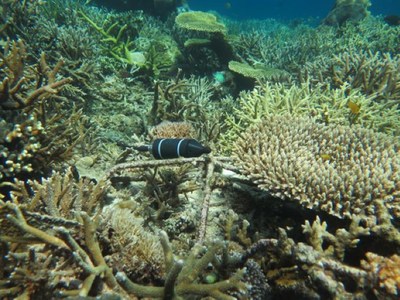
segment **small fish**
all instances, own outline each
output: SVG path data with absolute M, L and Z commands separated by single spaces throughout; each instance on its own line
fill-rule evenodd
M 224 5 L 225 9 L 230 9 L 232 6 L 231 2 L 228 1 L 227 3 L 226 1 Z
M 331 160 L 332 158 L 332 156 L 331 155 L 326 153 L 323 153 L 321 154 L 318 155 L 322 158 L 323 161 Z
M 350 100 L 348 103 L 348 106 L 353 114 L 355 115 L 359 114 L 361 106 Z

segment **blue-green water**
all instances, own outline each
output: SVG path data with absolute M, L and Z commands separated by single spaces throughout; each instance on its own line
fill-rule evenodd
M 335 0 L 309 0 L 303 1 L 289 0 L 190 0 L 188 2 L 191 9 L 198 10 L 214 10 L 222 14 L 232 17 L 240 19 L 256 18 L 261 19 L 269 18 L 282 19 L 311 18 L 324 18 L 327 14 L 334 4 Z M 400 0 L 371 0 L 371 12 L 376 15 L 382 14 L 385 15 L 400 15 Z

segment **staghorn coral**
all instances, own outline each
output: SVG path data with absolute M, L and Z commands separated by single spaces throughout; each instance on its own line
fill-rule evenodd
M 169 120 L 175 122 L 190 122 L 198 133 L 197 137 L 201 140 L 207 141 L 207 143 L 214 142 L 217 140 L 221 130 L 221 123 L 223 116 L 222 111 L 230 111 L 230 103 L 213 101 L 218 98 L 218 90 L 210 81 L 204 78 L 193 77 L 180 79 L 179 74 L 174 81 L 170 80 L 166 82 L 157 82 L 154 88 L 154 93 L 153 104 L 149 116 L 148 125 L 154 125 L 158 124 L 165 120 Z
M 172 299 L 183 299 L 191 295 L 204 296 L 208 296 L 217 299 L 237 299 L 229 295 L 229 290 L 236 290 L 242 293 L 246 290 L 246 286 L 241 280 L 245 271 L 239 270 L 227 279 L 211 283 L 206 284 L 198 282 L 198 278 L 207 266 L 211 265 L 217 270 L 222 267 L 226 261 L 220 261 L 216 259 L 218 251 L 226 251 L 226 247 L 223 243 L 217 242 L 212 243 L 207 248 L 198 244 L 193 247 L 186 259 L 178 259 L 173 253 L 167 236 L 165 232 L 161 232 L 160 237 L 165 259 L 165 265 L 167 273 L 164 285 L 163 287 L 153 287 L 140 285 L 130 281 L 124 273 L 117 273 L 116 277 L 118 281 L 130 294 L 141 297 Z
M 7 256 L 8 264 L 12 265 L 12 256 L 31 257 L 29 253 L 24 254 L 24 243 L 36 248 L 41 252 L 36 255 L 49 257 L 50 261 L 46 261 L 43 266 L 49 267 L 45 271 L 38 269 L 31 269 L 26 273 L 17 271 L 27 269 L 27 265 L 19 266 L 17 260 L 16 275 L 6 274 L 13 277 L 16 281 L 0 281 L 0 294 L 10 297 L 20 296 L 31 297 L 36 294 L 42 295 L 47 294 L 57 297 L 62 296 L 87 296 L 97 276 L 102 277 L 110 289 L 114 288 L 118 289 L 114 276 L 106 264 L 100 250 L 99 245 L 95 236 L 96 232 L 95 220 L 83 212 L 77 215 L 82 223 L 82 227 L 77 227 L 83 237 L 75 237 L 77 232 L 63 226 L 69 223 L 56 227 L 51 218 L 47 218 L 50 229 L 44 230 L 34 227 L 25 215 L 20 206 L 14 203 L 0 201 L 0 213 L 6 212 L 5 218 L 20 231 L 10 232 L 8 236 L 1 235 L 1 241 L 9 243 L 9 247 L 21 245 L 21 249 L 14 253 L 9 252 Z M 72 283 L 75 279 L 85 278 L 77 285 Z M 30 260 L 25 260 L 21 262 L 29 265 Z M 48 251 L 44 245 L 48 246 L 53 250 Z
M 345 251 L 351 248 L 356 248 L 361 236 L 367 236 L 371 233 L 368 228 L 364 228 L 359 225 L 361 220 L 358 216 L 353 216 L 348 230 L 341 228 L 337 230 L 335 234 L 333 234 L 327 231 L 327 222 L 321 222 L 319 217 L 317 216 L 315 221 L 311 225 L 308 219 L 302 227 L 303 232 L 306 236 L 308 243 L 317 251 L 324 254 L 326 256 L 336 256 L 339 260 L 343 260 L 345 255 Z
M 379 298 L 383 298 L 387 297 L 394 298 L 400 296 L 400 271 L 399 267 L 400 263 L 400 256 L 396 254 L 386 257 L 381 256 L 374 253 L 368 252 L 366 255 L 366 260 L 362 261 L 361 265 L 363 269 L 367 271 L 372 279 L 372 287 L 376 296 Z
M 1 154 L 0 155 L 2 184 L 1 185 L 1 193 L 6 196 L 9 190 L 7 184 L 15 179 L 24 179 L 35 178 L 48 172 L 54 162 L 69 157 L 73 149 L 85 136 L 84 130 L 72 127 L 71 124 L 82 124 L 86 122 L 82 115 L 82 111 L 77 111 L 74 107 L 65 109 L 64 99 L 60 94 L 60 90 L 69 86 L 72 78 L 60 78 L 59 74 L 63 64 L 61 60 L 52 68 L 48 65 L 44 53 L 36 64 L 28 63 L 27 58 L 27 50 L 23 41 L 19 40 L 8 43 L 1 57 L 1 64 L 5 67 L 0 69 L 0 74 L 4 79 L 1 84 L 0 91 L 0 115 L 2 123 L 0 141 Z
M 302 117 L 311 117 L 316 123 L 344 125 L 349 126 L 357 124 L 364 127 L 396 136 L 400 134 L 400 125 L 397 106 L 388 105 L 383 101 L 374 101 L 374 95 L 366 96 L 356 89 L 349 88 L 348 83 L 334 90 L 323 85 L 313 86 L 307 82 L 300 85 L 287 86 L 279 83 L 267 83 L 261 84 L 252 90 L 240 93 L 237 103 L 232 112 L 228 112 L 224 121 L 227 129 L 222 136 L 219 143 L 223 151 L 230 153 L 233 143 L 239 134 L 249 126 L 258 122 L 264 118 L 273 115 L 288 115 Z M 351 102 L 360 109 L 354 113 L 350 108 Z
M 2 138 L 0 142 L 0 178 L 3 182 L 0 186 L 4 186 L 4 182 L 14 177 L 21 177 L 21 175 L 33 172 L 34 159 L 38 150 L 42 147 L 40 141 L 39 135 L 41 135 L 44 129 L 40 122 L 38 122 L 31 116 L 25 121 L 14 125 L 13 127 L 4 120 L 0 121 L 1 128 L 0 135 Z
M 370 15 L 360 22 L 356 24 L 351 23 L 347 23 L 339 29 L 340 38 L 335 43 L 342 43 L 343 48 L 338 45 L 336 45 L 337 50 L 342 49 L 342 51 L 360 51 L 376 53 L 376 52 L 398 54 L 400 49 L 399 43 L 400 35 L 399 37 L 400 27 L 391 27 L 386 24 L 382 16 L 374 16 Z M 335 52 L 335 55 L 339 55 L 341 52 Z
M 77 111 L 73 110 L 69 116 L 59 110 L 59 114 L 49 118 L 47 109 L 29 115 L 16 113 L 8 124 L 4 119 L 1 122 L 3 126 L 1 131 L 2 137 L 0 140 L 0 177 L 2 181 L 0 188 L 2 196 L 8 197 L 9 192 L 13 182 L 16 180 L 23 180 L 34 179 L 49 173 L 53 166 L 61 161 L 70 158 L 74 149 L 85 140 L 87 133 L 87 124 L 86 120 L 82 115 L 82 111 Z M 45 111 L 47 113 L 43 115 L 39 114 Z
M 35 23 L 35 16 L 40 8 L 40 1 L 29 1 L 7 0 L 1 1 L 0 16 L 0 23 L 2 24 L 0 28 L 0 35 L 10 37 L 14 37 L 23 34 L 23 29 L 26 27 L 33 26 Z
M 386 102 L 386 106 L 397 106 L 399 103 L 398 99 L 400 95 L 400 76 L 398 75 L 400 70 L 400 56 L 389 53 L 385 53 L 355 50 L 356 51 L 347 51 L 338 55 L 335 55 L 331 58 L 321 58 L 312 63 L 307 64 L 301 75 L 303 81 L 307 81 L 314 85 L 324 83 L 334 88 L 338 88 L 344 85 L 348 85 L 347 89 L 358 89 L 364 94 L 373 96 L 373 100 Z
M 16 252 L 10 252 L 5 258 L 7 265 L 4 270 L 9 276 L 7 280 L 3 280 L 0 284 L 0 294 L 6 299 L 10 299 L 18 296 L 19 298 L 26 299 L 40 297 L 40 291 L 62 285 L 74 285 L 73 281 L 82 283 L 74 278 L 79 271 L 78 265 L 70 265 L 68 269 L 62 266 L 66 260 L 46 250 L 39 246 L 32 246 L 29 250 Z M 58 259 L 60 260 L 56 263 L 54 261 Z
M 317 124 L 308 119 L 292 117 L 288 115 L 266 117 L 259 123 L 251 127 L 242 134 L 236 144 L 234 154 L 237 162 L 244 174 L 261 188 L 278 197 L 294 199 L 309 208 L 317 208 L 339 217 L 348 217 L 352 214 L 365 214 L 371 216 L 375 215 L 375 201 L 381 201 L 396 214 L 398 209 L 400 184 L 399 178 L 400 164 L 398 139 L 358 127 L 353 127 Z
M 104 195 L 107 185 L 103 182 L 96 185 L 84 178 L 77 180 L 71 169 L 64 177 L 57 173 L 43 183 L 31 182 L 34 193 L 31 197 L 30 192 L 22 182 L 17 182 L 14 186 L 13 195 L 11 201 L 7 202 L 0 201 L 0 212 L 1 242 L 8 245 L 8 252 L 5 258 L 8 266 L 4 275 L 9 276 L 14 280 L 0 281 L 0 294 L 9 297 L 19 296 L 32 297 L 36 295 L 50 295 L 54 297 L 80 295 L 86 297 L 94 284 L 96 277 L 102 277 L 109 288 L 118 290 L 117 284 L 102 255 L 96 235 L 96 216 L 103 204 L 101 199 Z M 30 268 L 31 264 L 37 264 L 45 269 Z
M 293 297 L 293 294 L 306 299 L 321 299 L 321 297 L 332 299 L 352 299 L 365 296 L 371 291 L 370 280 L 369 274 L 362 269 L 350 266 L 331 257 L 323 253 L 304 243 L 297 243 L 292 239 L 288 237 L 286 231 L 280 228 L 276 239 L 261 239 L 250 247 L 242 257 L 252 256 L 258 252 L 262 252 L 265 259 L 265 269 L 268 282 L 272 288 L 273 299 L 285 297 Z
M 198 157 L 196 158 L 185 158 L 162 160 L 152 160 L 136 161 L 121 163 L 115 166 L 108 171 L 106 177 L 116 184 L 119 180 L 140 181 L 145 181 L 147 187 L 143 191 L 145 195 L 155 198 L 159 210 L 151 213 L 153 221 L 159 221 L 166 218 L 177 204 L 181 204 L 182 194 L 187 198 L 186 192 L 200 191 L 201 211 L 197 229 L 197 242 L 201 244 L 205 241 L 209 222 L 208 216 L 212 194 L 217 185 L 215 177 L 217 177 L 220 170 L 229 159 L 221 157 L 213 158 Z M 243 224 L 243 228 L 239 231 L 238 236 L 244 237 L 247 225 Z M 122 172 L 124 173 L 129 172 L 135 174 L 136 176 L 129 177 L 117 175 Z M 205 167 L 195 169 L 192 164 L 203 163 Z M 183 215 L 182 219 L 178 219 L 178 223 L 189 223 L 185 220 L 187 217 Z M 150 173 L 141 171 L 149 168 L 156 168 Z M 174 166 L 174 168 L 165 168 L 169 166 Z M 197 223 L 193 219 L 190 223 Z M 174 228 L 173 232 L 180 229 Z M 192 225 L 187 224 L 189 228 Z M 183 224 L 184 228 L 187 225 Z M 198 209 L 196 204 L 196 210 Z
M 51 224 L 59 226 L 67 226 L 66 223 L 75 228 L 78 224 L 75 220 L 76 214 L 83 212 L 93 215 L 99 212 L 104 203 L 105 192 L 108 187 L 108 183 L 101 181 L 96 184 L 88 178 L 80 177 L 76 170 L 71 167 L 64 173 L 54 172 L 51 177 L 40 180 L 42 181 L 29 180 L 25 182 L 18 180 L 8 185 L 13 189 L 10 191 L 12 201 L 20 206 L 23 213 L 34 226 L 47 230 L 51 228 Z M 10 223 L 2 219 L 1 228 L 4 233 L 8 232 Z M 47 217 L 50 223 L 46 222 Z
M 79 11 L 79 15 L 85 20 L 97 31 L 103 36 L 102 43 L 107 46 L 107 48 L 111 56 L 120 61 L 129 65 L 135 64 L 135 62 L 132 58 L 132 50 L 133 42 L 128 38 L 124 39 L 124 34 L 129 24 L 125 24 L 119 27 L 116 26 L 120 25 L 118 21 L 112 24 L 107 28 L 105 22 L 101 25 L 96 24 L 91 18 L 82 11 Z M 119 29 L 113 34 L 115 28 Z
M 61 59 L 52 70 L 49 66 L 46 61 L 44 53 L 42 54 L 37 67 L 40 78 L 34 78 L 32 72 L 28 73 L 27 66 L 25 62 L 27 54 L 25 46 L 22 40 L 10 42 L 4 50 L 4 54 L 0 54 L 1 64 L 4 68 L 0 74 L 4 77 L 1 84 L 0 91 L 0 107 L 5 110 L 21 109 L 30 106 L 36 101 L 46 99 L 49 95 L 58 93 L 57 89 L 71 82 L 73 78 L 65 78 L 57 80 L 57 75 L 63 63 Z
M 58 27 L 57 32 L 56 46 L 60 51 L 63 57 L 76 64 L 76 63 L 85 59 L 90 58 L 94 56 L 99 55 L 100 50 L 95 41 L 89 33 L 89 29 L 81 27 L 65 26 L 66 25 Z
M 394 28 L 386 25 L 381 17 L 369 16 L 358 24 L 348 23 L 339 28 L 324 26 L 320 26 L 316 28 L 303 24 L 292 28 L 284 24 L 270 24 L 271 20 L 246 22 L 239 25 L 246 29 L 248 25 L 253 25 L 248 30 L 244 30 L 237 35 L 229 36 L 229 41 L 234 49 L 235 55 L 252 65 L 263 65 L 287 71 L 293 76 L 292 80 L 301 82 L 308 64 L 312 65 L 322 61 L 329 61 L 334 57 L 346 52 L 358 55 L 362 53 L 391 53 L 393 58 L 399 52 L 400 28 Z M 329 80 L 329 72 L 318 78 L 322 81 Z M 229 27 L 229 22 L 227 22 L 230 31 L 235 30 Z M 266 25 L 271 25 L 266 30 Z M 299 79 L 295 78 L 299 73 Z

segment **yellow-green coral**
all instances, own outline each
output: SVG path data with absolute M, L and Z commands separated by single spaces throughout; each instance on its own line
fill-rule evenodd
M 111 44 L 107 48 L 110 54 L 115 58 L 119 60 L 128 64 L 135 64 L 135 60 L 132 60 L 131 54 L 133 42 L 128 39 L 124 41 L 122 38 L 124 33 L 127 28 L 127 23 L 118 29 L 118 33 L 114 36 L 111 32 L 118 26 L 118 22 L 116 22 L 107 28 L 108 29 L 104 28 L 104 23 L 101 27 L 97 24 L 81 11 L 79 11 L 79 14 L 94 28 L 101 34 L 105 37 L 102 42 L 106 44 Z
M 212 14 L 204 12 L 198 11 L 192 11 L 190 12 L 186 12 L 180 13 L 175 19 L 175 23 L 179 26 L 177 27 L 183 28 L 189 30 L 205 32 L 216 33 L 223 33 L 227 30 L 224 24 L 218 22 L 216 16 Z
M 227 130 L 220 141 L 223 146 L 224 150 L 229 151 L 232 141 L 236 140 L 238 134 L 250 125 L 258 122 L 267 116 L 274 115 L 282 115 L 289 114 L 293 116 L 301 116 L 312 117 L 316 122 L 328 124 L 353 125 L 358 124 L 366 128 L 369 128 L 396 136 L 400 134 L 400 121 L 397 108 L 389 106 L 383 102 L 374 101 L 374 95 L 366 96 L 356 89 L 352 89 L 346 84 L 336 89 L 327 88 L 320 85 L 313 88 L 307 83 L 299 85 L 293 85 L 289 87 L 280 83 L 272 84 L 267 83 L 257 87 L 253 90 L 248 92 L 242 92 L 239 97 L 238 106 L 234 108 L 233 113 L 228 114 L 226 117 Z M 359 108 L 359 112 L 353 113 L 348 103 L 355 103 Z
M 248 64 L 235 61 L 230 61 L 228 65 L 229 69 L 234 72 L 244 76 L 247 77 L 255 79 L 264 79 L 274 77 L 279 77 L 287 74 L 286 72 L 278 69 L 273 68 L 269 68 L 265 66 L 259 66 L 255 67 L 251 66 Z

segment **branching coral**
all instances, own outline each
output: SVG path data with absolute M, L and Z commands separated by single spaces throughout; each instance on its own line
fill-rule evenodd
M 3 181 L 0 185 L 1 193 L 6 196 L 15 180 L 24 180 L 36 178 L 49 172 L 54 164 L 59 161 L 71 157 L 74 148 L 85 139 L 87 132 L 87 128 L 84 128 L 86 122 L 82 115 L 82 111 L 72 111 L 71 115 L 66 118 L 65 113 L 60 113 L 48 119 L 47 111 L 37 110 L 35 116 L 17 115 L 11 119 L 15 124 L 13 125 L 2 120 L 2 131 L 3 139 L 0 139 L 0 160 L 1 164 L 0 169 L 0 177 Z
M 334 57 L 346 52 L 358 55 L 366 54 L 370 51 L 374 53 L 391 53 L 393 58 L 399 51 L 399 37 L 400 27 L 394 28 L 386 25 L 380 17 L 369 16 L 358 24 L 347 23 L 340 28 L 322 26 L 314 28 L 302 24 L 293 28 L 284 25 L 276 26 L 271 25 L 271 29 L 263 29 L 271 21 L 257 21 L 250 30 L 245 30 L 238 36 L 229 37 L 236 55 L 252 65 L 264 65 L 287 71 L 292 75 L 292 79 L 296 80 L 296 74 L 302 74 L 306 73 L 304 66 L 322 61 L 329 61 Z M 327 72 L 323 77 L 318 78 L 322 81 L 329 80 Z M 250 21 L 240 25 L 245 28 Z
M 232 143 L 242 131 L 249 126 L 256 123 L 265 118 L 272 115 L 288 115 L 295 116 L 310 117 L 318 123 L 345 125 L 349 126 L 358 124 L 366 128 L 369 128 L 397 136 L 400 132 L 400 125 L 397 107 L 388 104 L 384 101 L 374 101 L 374 95 L 366 96 L 356 89 L 350 88 L 348 84 L 344 84 L 339 88 L 333 89 L 322 85 L 312 86 L 307 82 L 298 86 L 294 85 L 288 87 L 283 84 L 262 84 L 251 91 L 243 92 L 239 95 L 237 106 L 233 108 L 233 112 L 227 113 L 225 121 L 227 129 L 222 136 L 220 143 L 225 151 L 230 151 L 232 147 Z M 352 104 L 358 109 L 354 113 L 350 107 Z
M 216 242 L 208 247 L 208 249 L 199 245 L 194 246 L 188 257 L 184 260 L 176 258 L 173 253 L 167 236 L 165 232 L 161 232 L 160 237 L 164 253 L 166 269 L 167 273 L 164 287 L 147 287 L 136 284 L 132 282 L 122 273 L 117 273 L 117 278 L 120 283 L 128 292 L 140 297 L 145 297 L 171 299 L 182 299 L 190 295 L 209 296 L 218 299 L 236 299 L 228 294 L 228 290 L 238 290 L 242 292 L 246 290 L 245 285 L 240 280 L 245 270 L 240 270 L 228 279 L 219 281 L 214 283 L 204 284 L 198 282 L 198 278 L 207 266 L 211 264 L 218 269 L 221 262 L 216 259 L 217 252 L 221 250 L 226 251 L 222 243 Z
M 120 27 L 115 35 L 112 33 L 117 26 L 118 26 L 118 22 L 111 25 L 107 28 L 104 28 L 105 24 L 99 25 L 92 20 L 83 11 L 79 11 L 80 15 L 94 28 L 104 37 L 102 41 L 105 44 L 110 44 L 109 53 L 115 58 L 119 60 L 128 64 L 134 64 L 131 54 L 132 46 L 133 42 L 128 39 L 123 40 L 123 36 L 124 32 L 127 28 L 128 25 L 126 24 Z
M 347 249 L 356 247 L 360 237 L 368 235 L 370 233 L 368 228 L 364 228 L 359 225 L 361 219 L 356 216 L 352 216 L 352 222 L 349 227 L 349 230 L 342 229 L 338 229 L 334 235 L 327 231 L 327 223 L 320 221 L 318 216 L 311 226 L 307 220 L 303 226 L 303 232 L 307 237 L 309 244 L 316 250 L 328 256 L 333 256 L 334 255 L 341 260 L 343 260 L 345 253 Z
M 318 298 L 322 295 L 331 298 L 352 298 L 359 297 L 363 298 L 373 293 L 379 298 L 392 299 L 398 295 L 398 258 L 396 254 L 386 257 L 370 252 L 365 253 L 365 260 L 361 259 L 361 267 L 352 266 L 343 258 L 343 254 L 358 246 L 358 238 L 368 234 L 368 230 L 359 226 L 359 218 L 355 216 L 347 228 L 339 228 L 334 235 L 327 231 L 326 223 L 316 219 L 311 227 L 308 220 L 303 227 L 309 243 L 297 242 L 287 236 L 289 231 L 279 228 L 277 238 L 260 239 L 249 247 L 241 256 L 241 260 L 251 257 L 258 258 L 260 253 L 265 260 L 264 268 L 268 282 L 272 289 L 271 294 L 273 298 L 289 296 L 295 294 L 307 298 Z M 332 250 L 339 244 L 341 250 L 337 252 Z M 360 265 L 359 260 L 355 264 Z M 364 253 L 360 256 L 364 258 Z
M 63 56 L 75 64 L 78 62 L 88 58 L 90 58 L 97 54 L 99 56 L 99 48 L 89 33 L 89 30 L 86 28 L 67 26 L 60 26 L 57 31 L 57 47 L 60 51 Z
M 400 95 L 400 76 L 398 75 L 400 70 L 400 56 L 389 53 L 370 52 L 361 52 L 357 51 L 345 52 L 330 59 L 322 58 L 306 66 L 302 73 L 306 75 L 304 80 L 308 80 L 313 84 L 323 82 L 334 88 L 338 88 L 344 85 L 348 85 L 348 89 L 360 89 L 364 94 L 371 95 L 376 101 L 385 101 L 387 106 L 399 105 L 398 99 Z
M 244 76 L 247 77 L 260 80 L 263 79 L 267 79 L 272 80 L 270 79 L 278 78 L 282 79 L 284 77 L 289 75 L 284 72 L 284 71 L 277 69 L 272 68 L 268 68 L 264 66 L 256 66 L 254 67 L 249 65 L 245 63 L 241 63 L 236 61 L 230 61 L 228 65 L 229 69 L 234 72 Z
M 244 174 L 260 187 L 281 198 L 287 197 L 298 201 L 308 208 L 318 208 L 335 216 L 344 217 L 354 214 L 375 215 L 375 201 L 379 200 L 397 214 L 400 183 L 399 178 L 400 164 L 398 139 L 358 127 L 353 127 L 317 124 L 308 119 L 294 118 L 287 115 L 266 117 L 262 122 L 251 127 L 241 135 L 236 144 L 235 157 Z
M 0 105 L 3 110 L 20 109 L 30 106 L 38 99 L 42 99 L 58 92 L 57 89 L 71 82 L 72 78 L 64 78 L 60 80 L 56 80 L 56 76 L 60 69 L 63 62 L 59 61 L 57 65 L 52 69 L 48 66 L 43 53 L 37 67 L 40 77 L 34 82 L 29 82 L 34 78 L 30 78 L 31 74 L 27 74 L 25 62 L 26 56 L 26 50 L 23 43 L 20 39 L 18 42 L 14 42 L 9 46 L 5 48 L 4 53 L 0 55 L 1 60 L 1 65 L 5 67 L 3 72 L 5 77 L 1 83 L 0 94 Z M 28 82 L 32 84 L 30 86 L 26 84 Z
M 40 6 L 40 2 L 36 1 L 25 1 L 9 0 L 5 0 L 1 2 L 0 17 L 1 24 L 0 31 L 0 35 L 10 37 L 14 37 L 23 33 L 23 29 L 26 27 L 32 26 L 34 23 L 35 16 Z
M 229 103 L 220 103 L 213 101 L 217 94 L 217 88 L 207 79 L 193 77 L 186 79 L 179 79 L 179 73 L 175 80 L 163 83 L 157 82 L 155 86 L 153 104 L 148 121 L 149 125 L 155 125 L 165 120 L 174 121 L 183 121 L 191 123 L 198 133 L 198 139 L 204 139 L 208 143 L 215 142 L 221 131 L 221 122 L 223 117 L 222 110 L 229 111 L 230 109 Z
M 279 229 L 279 235 L 277 239 L 264 239 L 260 240 L 249 249 L 248 254 L 262 251 L 266 257 L 266 266 L 268 282 L 274 287 L 273 295 L 277 297 L 282 297 L 295 294 L 310 299 L 319 298 L 321 294 L 331 298 L 353 298 L 368 292 L 370 279 L 369 274 L 365 271 L 361 269 L 347 265 L 330 257 L 308 245 L 301 243 L 296 243 L 291 239 L 287 235 L 283 229 Z
M 65 174 L 55 173 L 50 177 L 46 179 L 42 179 L 41 183 L 34 181 L 23 182 L 18 180 L 14 183 L 8 183 L 12 187 L 11 196 L 12 201 L 20 206 L 23 215 L 29 222 L 42 229 L 46 230 L 51 229 L 51 224 L 59 226 L 67 226 L 77 227 L 77 223 L 74 215 L 83 212 L 93 215 L 99 212 L 100 208 L 103 204 L 103 200 L 108 183 L 102 182 L 95 184 L 87 178 L 77 178 L 76 170 L 70 168 Z M 7 224 L 10 224 L 3 219 L 2 225 L 2 229 L 6 234 L 8 231 Z M 48 222 L 45 221 L 47 216 Z
M 91 217 L 95 212 L 95 208 L 101 207 L 100 198 L 104 194 L 106 185 L 101 183 L 96 186 L 83 178 L 76 183 L 71 171 L 65 179 L 59 174 L 54 175 L 51 179 L 42 185 L 38 183 L 33 183 L 35 193 L 32 199 L 23 185 L 19 182 L 20 188 L 15 192 L 11 202 L 0 202 L 0 223 L 2 234 L 0 238 L 3 243 L 8 243 L 12 249 L 19 249 L 14 252 L 10 250 L 6 258 L 10 266 L 15 265 L 19 267 L 14 270 L 7 270 L 13 280 L 1 282 L 1 294 L 7 296 L 24 295 L 28 297 L 37 293 L 41 294 L 48 293 L 56 295 L 58 291 L 62 295 L 87 295 L 92 287 L 96 277 L 104 276 L 105 282 L 111 289 L 118 286 L 102 255 L 96 236 L 96 223 L 95 216 Z M 29 264 L 36 261 L 34 257 L 39 259 L 38 263 L 43 263 L 44 270 L 29 268 Z M 82 198 L 89 199 L 88 190 L 96 202 L 81 203 Z M 75 286 L 70 282 L 81 278 L 85 278 L 79 288 Z M 75 216 L 69 211 L 64 210 L 74 208 Z M 30 272 L 22 272 L 28 268 Z
M 21 41 L 9 43 L 1 57 L 1 62 L 4 67 L 0 72 L 4 79 L 0 88 L 0 102 L 2 122 L 0 144 L 1 152 L 0 156 L 1 168 L 0 177 L 6 182 L 11 182 L 13 178 L 22 179 L 33 178 L 48 171 L 52 162 L 69 156 L 73 148 L 84 136 L 83 132 L 70 127 L 70 123 L 78 124 L 83 122 L 82 112 L 72 109 L 69 117 L 65 117 L 65 112 L 60 112 L 61 101 L 51 101 L 63 99 L 59 94 L 61 88 L 65 88 L 73 80 L 69 78 L 59 78 L 59 72 L 64 62 L 60 61 L 52 68 L 48 65 L 44 53 L 37 64 L 30 64 L 27 60 L 25 44 Z M 7 193 L 7 189 L 3 183 L 1 187 L 3 195 Z M 54 111 L 58 113 L 50 116 Z M 64 116 L 64 120 L 60 121 Z
M 370 252 L 366 254 L 366 260 L 362 262 L 362 268 L 366 270 L 372 278 L 373 289 L 376 296 L 380 298 L 384 298 L 389 296 L 394 297 L 398 297 L 400 294 L 400 268 L 399 270 L 400 259 L 399 255 L 395 254 L 391 256 L 387 257 L 380 256 L 374 253 Z

